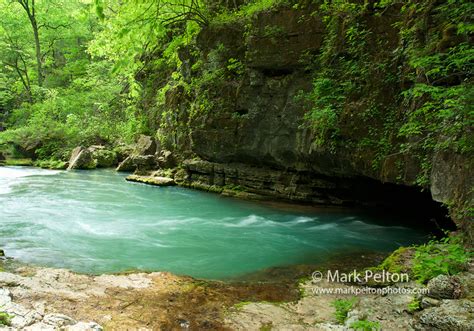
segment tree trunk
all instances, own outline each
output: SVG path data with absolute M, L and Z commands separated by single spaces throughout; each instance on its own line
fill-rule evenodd
M 42 87 L 44 78 L 43 73 L 42 63 L 41 46 L 39 36 L 39 30 L 38 25 L 36 20 L 35 9 L 35 0 L 31 0 L 31 8 L 29 0 L 17 0 L 26 12 L 33 30 L 34 39 L 35 43 L 35 52 L 37 65 L 38 85 Z
M 43 74 L 42 63 L 41 48 L 38 29 L 35 17 L 33 15 L 33 19 L 31 20 L 31 24 L 33 29 L 35 41 L 36 61 L 37 61 L 38 81 L 38 85 L 41 86 L 43 85 Z

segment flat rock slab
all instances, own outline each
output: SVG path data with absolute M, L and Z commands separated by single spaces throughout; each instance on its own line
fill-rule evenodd
M 160 186 L 172 186 L 176 185 L 175 181 L 171 178 L 166 177 L 144 176 L 135 175 L 131 175 L 127 177 L 126 178 L 127 181 L 138 182 L 151 185 Z

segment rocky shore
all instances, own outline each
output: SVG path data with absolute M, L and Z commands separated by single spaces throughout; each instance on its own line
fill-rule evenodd
M 439 276 L 431 280 L 426 286 L 413 282 L 399 283 L 378 287 L 378 293 L 354 295 L 354 291 L 364 291 L 364 284 L 331 282 L 325 277 L 321 280 L 309 277 L 299 281 L 292 280 L 268 282 L 231 282 L 204 281 L 162 272 L 94 276 L 77 274 L 67 270 L 20 266 L 0 273 L 0 310 L 8 315 L 8 324 L 0 327 L 9 330 L 230 330 L 357 330 L 359 325 L 371 326 L 368 330 L 474 330 L 474 266 L 471 262 L 469 270 L 456 276 Z M 340 321 L 334 301 L 351 302 L 346 310 L 344 319 Z

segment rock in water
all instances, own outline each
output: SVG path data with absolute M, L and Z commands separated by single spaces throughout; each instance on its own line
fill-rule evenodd
M 79 146 L 81 147 L 76 147 L 72 152 L 71 157 L 69 161 L 69 165 L 68 170 L 75 169 L 92 169 L 96 168 L 97 165 L 96 160 L 94 160 L 92 151 L 90 149 Z
M 136 167 L 136 165 L 132 156 L 128 156 L 125 160 L 120 163 L 116 169 L 116 171 L 121 172 L 130 172 L 135 171 Z
M 176 185 L 176 184 L 172 178 L 164 177 L 145 176 L 131 175 L 126 178 L 127 182 L 128 181 L 144 183 L 146 184 L 158 186 L 172 186 Z
M 157 143 L 153 138 L 149 136 L 141 135 L 133 150 L 132 154 L 127 157 L 120 163 L 116 169 L 116 171 L 121 172 L 131 172 L 136 170 L 145 171 L 155 169 L 157 165 L 155 154 L 157 151 Z
M 75 148 L 72 152 L 69 162 L 68 170 L 75 169 L 87 169 L 104 168 L 111 167 L 115 165 L 117 161 L 117 156 L 115 152 L 106 149 L 105 146 L 91 146 L 87 148 L 81 146 Z

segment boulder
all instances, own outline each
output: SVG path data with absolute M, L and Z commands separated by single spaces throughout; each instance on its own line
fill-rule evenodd
M 81 146 L 75 148 L 72 152 L 70 157 L 68 170 L 73 169 L 90 169 L 112 167 L 117 163 L 117 154 L 113 151 L 107 150 L 105 146 L 95 145 L 86 148 Z
M 187 181 L 189 176 L 187 171 L 184 169 L 180 169 L 175 173 L 174 178 L 175 182 L 179 184 L 183 183 Z
M 152 137 L 144 135 L 141 135 L 138 140 L 134 149 L 133 154 L 136 155 L 154 155 L 157 151 L 157 146 L 156 142 Z
M 177 164 L 176 159 L 171 151 L 165 150 L 164 150 L 158 155 L 160 155 L 157 159 L 158 166 L 162 169 L 168 169 L 176 167 Z
M 68 170 L 75 169 L 92 169 L 96 168 L 97 164 L 96 160 L 93 158 L 93 154 L 90 149 L 79 146 L 73 150 L 69 161 L 69 165 Z
M 157 165 L 157 163 L 156 159 L 154 155 L 145 155 L 143 156 L 137 156 L 133 157 L 133 161 L 136 166 L 136 172 L 140 174 L 143 174 L 151 170 L 152 170 L 156 169 Z
M 131 172 L 136 170 L 136 166 L 133 157 L 130 156 L 126 158 L 117 166 L 116 171 L 121 172 Z
M 152 170 L 157 167 L 157 161 L 155 157 L 155 153 L 157 153 L 157 143 L 153 138 L 149 136 L 141 135 L 136 144 L 133 150 L 130 155 L 123 160 L 116 169 L 116 171 L 121 172 L 143 171 Z
M 17 154 L 17 158 L 37 159 L 36 150 L 39 149 L 42 145 L 41 141 L 34 139 L 33 140 L 25 142 L 21 144 L 19 144 L 13 143 L 13 147 L 15 151 L 15 154 Z
M 445 300 L 439 307 L 432 307 L 424 310 L 420 313 L 417 328 L 417 330 L 441 330 L 445 331 L 452 330 L 474 330 L 474 304 L 471 300 L 465 299 L 460 300 Z
M 122 162 L 119 165 L 116 169 L 116 171 L 121 172 L 144 171 L 152 170 L 156 168 L 157 165 L 156 160 L 154 155 L 140 155 L 138 156 L 129 156 Z
M 133 154 L 134 147 L 131 145 L 121 144 L 117 146 L 112 150 L 116 153 L 117 161 L 119 163 L 123 162 L 127 157 Z
M 458 277 L 454 276 L 440 275 L 429 281 L 427 285 L 429 292 L 428 296 L 432 298 L 439 299 L 456 299 L 461 297 L 462 293 L 462 287 Z

